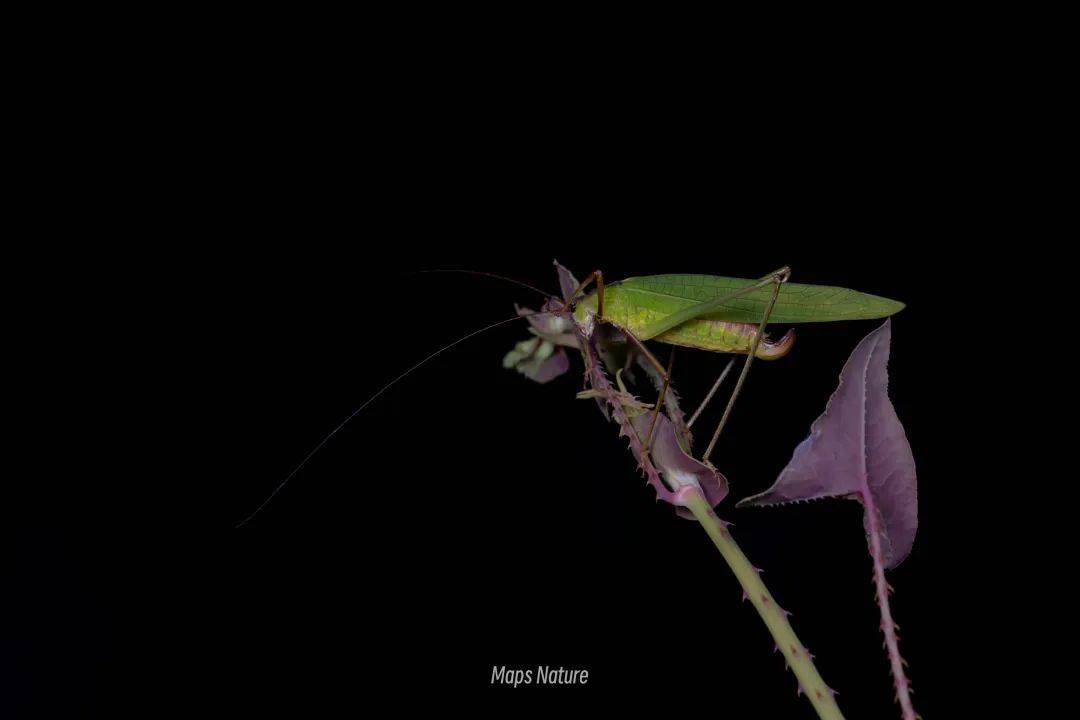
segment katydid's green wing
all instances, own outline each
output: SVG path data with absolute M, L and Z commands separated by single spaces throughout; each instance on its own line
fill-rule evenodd
M 895 314 L 905 307 L 903 303 L 886 298 L 841 287 L 790 283 L 782 285 L 770 318 L 770 323 L 799 323 L 882 318 Z M 700 303 L 715 300 L 755 284 L 758 280 L 694 274 L 672 274 L 635 277 L 610 284 L 609 289 L 635 305 L 650 307 L 668 315 Z M 772 287 L 766 286 L 724 303 L 720 309 L 708 314 L 706 318 L 731 322 L 759 323 L 771 295 Z

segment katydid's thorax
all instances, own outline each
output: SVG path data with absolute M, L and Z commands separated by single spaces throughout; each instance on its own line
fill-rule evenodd
M 757 329 L 757 324 L 729 321 L 708 317 L 689 320 L 654 337 L 646 337 L 645 328 L 674 311 L 663 303 L 651 302 L 652 298 L 634 288 L 628 288 L 617 282 L 605 287 L 603 320 L 644 340 L 655 340 L 663 343 L 722 353 L 749 354 Z M 787 354 L 794 342 L 794 333 L 790 331 L 779 341 L 774 343 L 763 337 L 755 356 L 762 359 L 775 359 Z M 598 295 L 593 291 L 575 306 L 574 317 L 580 324 L 594 319 L 598 312 Z

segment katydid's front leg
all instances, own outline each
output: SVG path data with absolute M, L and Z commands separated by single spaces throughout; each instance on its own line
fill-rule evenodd
M 597 316 L 598 320 L 603 320 L 604 310 L 604 284 L 602 271 L 598 269 L 589 274 L 577 287 L 569 296 L 563 309 L 559 314 L 568 310 L 572 310 L 578 298 L 589 284 L 595 279 L 597 286 L 598 309 Z

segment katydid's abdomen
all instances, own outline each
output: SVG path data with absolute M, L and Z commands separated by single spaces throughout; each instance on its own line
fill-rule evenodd
M 668 344 L 722 353 L 748 354 L 758 329 L 758 324 L 734 322 L 709 318 L 702 318 L 687 321 L 650 339 Z M 633 334 L 640 339 L 643 328 L 668 314 L 649 305 L 638 302 L 635 295 L 619 291 L 619 283 L 607 287 L 605 293 L 604 320 Z M 779 341 L 770 341 L 767 335 L 760 341 L 755 357 L 768 360 L 777 359 L 789 353 L 794 341 L 794 332 L 790 331 Z M 583 313 L 585 309 L 595 313 L 597 308 L 597 295 L 593 293 L 582 300 L 576 308 L 575 313 Z
M 762 288 L 726 302 L 719 311 L 687 321 L 652 337 L 644 330 L 658 320 L 700 303 L 716 299 L 753 285 L 754 280 L 705 275 L 655 275 L 632 278 L 606 285 L 604 300 L 604 319 L 632 333 L 641 340 L 654 339 L 660 342 L 716 352 L 747 354 L 752 346 L 758 324 L 771 295 L 771 288 Z M 772 323 L 793 323 L 880 318 L 894 314 L 905 306 L 901 303 L 885 298 L 839 287 L 786 283 L 781 288 L 770 317 Z M 786 354 L 794 343 L 794 334 L 790 332 L 775 343 L 763 337 L 755 357 L 763 359 L 776 359 Z M 579 302 L 575 311 L 580 321 L 586 311 L 597 313 L 597 297 L 595 291 Z

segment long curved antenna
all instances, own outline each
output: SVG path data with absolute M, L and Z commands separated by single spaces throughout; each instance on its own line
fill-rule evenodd
M 488 277 L 501 280 L 507 282 L 529 289 L 541 295 L 546 299 L 551 297 L 551 294 L 543 291 L 534 286 L 519 280 L 490 272 L 482 271 L 454 269 L 428 269 L 412 271 L 412 273 L 417 274 L 454 273 L 467 274 Z
M 324 437 L 302 460 L 259 506 L 248 516 L 235 526 L 240 528 L 253 519 L 287 484 L 309 461 L 312 457 L 354 418 L 387 390 L 432 359 L 463 342 L 489 330 L 513 321 L 546 313 L 537 312 L 512 317 L 494 323 L 470 333 L 439 349 L 430 354 L 396 377 L 371 396 Z

